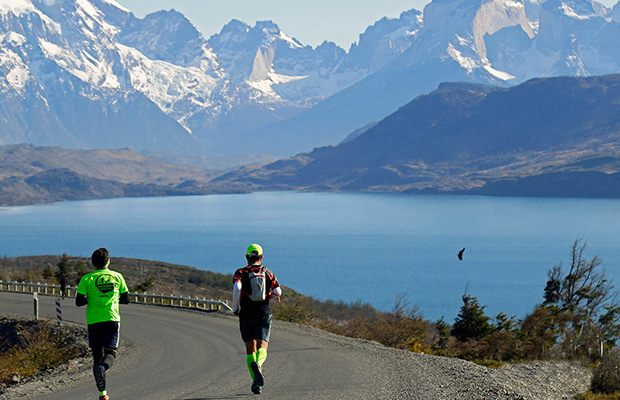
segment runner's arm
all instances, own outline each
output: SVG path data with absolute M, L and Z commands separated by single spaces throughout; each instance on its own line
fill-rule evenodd
M 128 304 L 130 303 L 129 294 L 130 293 L 126 292 L 124 293 L 120 293 L 119 303 L 122 304 Z
M 87 298 L 84 294 L 78 293 L 77 294 L 75 299 L 75 303 L 77 307 L 81 307 L 82 306 L 87 305 Z
M 240 281 L 236 281 L 233 285 L 233 294 L 232 305 L 233 313 L 238 313 L 239 311 L 241 293 L 242 285 Z

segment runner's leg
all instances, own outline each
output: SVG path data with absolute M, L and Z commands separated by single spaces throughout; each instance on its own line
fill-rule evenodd
M 261 369 L 267 357 L 267 354 L 268 342 L 263 340 L 259 340 L 257 344 L 258 349 L 257 350 L 257 355 L 256 360 Z
M 257 361 L 256 358 L 256 342 L 257 341 L 253 340 L 252 341 L 244 342 L 246 347 L 246 357 L 247 365 L 251 375 L 253 382 L 255 378 L 254 373 L 254 372 L 251 366 L 252 363 Z
M 105 356 L 105 352 L 102 347 L 92 348 L 93 356 L 93 373 L 95 380 L 96 386 L 99 392 L 100 396 L 106 395 L 106 393 L 105 367 L 101 364 Z
M 104 348 L 103 351 L 104 351 L 104 355 L 102 359 L 101 364 L 105 367 L 106 371 L 112 368 L 113 365 L 115 361 L 117 354 L 117 350 L 113 348 Z

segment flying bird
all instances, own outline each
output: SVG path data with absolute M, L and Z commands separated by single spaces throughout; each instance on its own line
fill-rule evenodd
M 463 248 L 463 249 L 459 251 L 458 255 L 458 259 L 461 260 L 463 260 L 463 254 L 465 250 L 465 248 Z

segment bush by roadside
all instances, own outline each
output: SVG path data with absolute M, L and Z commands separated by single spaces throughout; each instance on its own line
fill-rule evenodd
M 614 395 L 620 400 L 620 349 L 616 349 L 608 353 L 602 360 L 600 364 L 595 370 L 592 381 L 592 390 L 594 393 L 598 393 L 610 395 Z
M 0 316 L 0 363 L 0 390 L 8 385 L 20 383 L 23 379 L 35 374 L 40 371 L 58 366 L 72 359 L 86 355 L 88 351 L 85 328 L 77 324 L 65 323 L 60 327 L 55 321 L 37 321 L 17 316 Z

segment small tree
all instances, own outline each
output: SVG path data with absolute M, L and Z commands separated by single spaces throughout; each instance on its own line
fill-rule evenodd
M 557 325 L 552 310 L 546 306 L 540 305 L 535 308 L 532 314 L 528 315 L 525 319 L 521 321 L 519 333 L 520 348 L 522 357 L 526 359 L 540 359 L 548 354 L 552 346 L 556 343 L 558 335 Z
M 516 324 L 515 316 L 509 317 L 505 313 L 500 313 L 495 317 L 494 326 L 494 330 L 498 332 L 505 331 L 513 331 L 517 323 Z
M 42 278 L 46 280 L 51 279 L 53 276 L 54 278 L 54 272 L 50 264 L 47 264 L 47 265 L 44 269 L 41 274 Z
M 81 277 L 88 273 L 86 267 L 85 263 L 81 260 L 78 260 L 74 266 L 75 273 L 76 277 L 76 281 L 80 282 L 78 281 L 82 278 Z
M 495 329 L 490 322 L 490 318 L 484 314 L 484 310 L 487 306 L 480 306 L 477 299 L 464 293 L 462 297 L 463 305 L 455 321 L 451 334 L 456 337 L 459 341 L 464 342 L 471 339 L 478 340 L 492 333 Z
M 66 253 L 63 253 L 60 260 L 57 264 L 57 268 L 56 275 L 57 280 L 60 281 L 60 280 L 63 275 L 68 278 L 70 274 L 72 269 L 71 270 L 71 265 L 69 259 L 69 258 Z
M 139 293 L 143 293 L 147 291 L 151 288 L 155 286 L 154 281 L 155 283 L 155 276 L 151 275 L 142 282 L 138 283 L 132 287 L 132 291 L 135 292 Z
M 446 350 L 448 346 L 449 340 L 449 325 L 445 321 L 443 316 L 435 323 L 435 327 L 437 331 L 438 337 L 437 341 L 434 347 L 437 350 Z
M 544 305 L 550 306 L 560 329 L 560 346 L 567 357 L 572 358 L 582 355 L 598 358 L 603 356 L 605 343 L 612 344 L 616 342 L 620 329 L 620 305 L 617 300 L 617 295 L 613 292 L 614 287 L 601 268 L 602 260 L 596 256 L 588 260 L 584 256 L 587 243 L 576 240 L 571 249 L 571 263 L 567 270 L 561 264 L 552 268 L 548 273 L 548 279 L 544 292 Z

